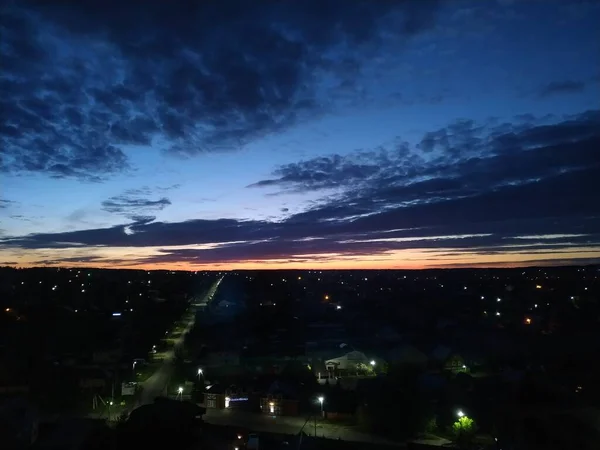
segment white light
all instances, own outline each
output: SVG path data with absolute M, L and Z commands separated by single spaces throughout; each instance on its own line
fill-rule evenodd
M 376 365 L 376 361 L 375 360 L 371 360 L 370 363 L 371 366 L 375 366 Z
M 324 400 L 324 398 L 325 397 L 322 396 L 318 397 L 318 400 L 320 404 L 323 404 Z
M 230 397 L 225 397 L 225 408 L 228 408 L 230 403 Z
M 501 300 L 498 296 L 497 301 L 498 302 L 502 301 Z
M 500 312 L 496 312 L 496 316 L 500 316 L 501 315 Z
M 197 372 L 198 375 L 202 375 L 203 373 L 203 371 L 200 367 Z
M 339 310 L 341 310 L 343 308 L 339 305 L 337 305 L 336 309 Z
M 181 394 L 182 394 L 183 390 L 183 387 L 180 386 L 178 389 L 178 393 Z
M 457 413 L 457 415 L 459 418 L 464 416 L 464 413 L 460 410 L 458 410 Z
M 116 313 L 112 313 L 112 316 L 119 317 L 117 316 L 121 316 L 121 313 L 119 312 L 114 312 Z

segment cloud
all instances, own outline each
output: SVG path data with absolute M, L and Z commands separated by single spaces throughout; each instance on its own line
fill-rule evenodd
M 149 214 L 160 211 L 172 204 L 168 197 L 163 197 L 153 200 L 144 197 L 152 195 L 152 191 L 149 187 L 145 187 L 138 189 L 129 189 L 120 195 L 112 197 L 102 202 L 102 209 L 107 212 L 122 215 L 132 220 L 136 223 L 147 223 L 152 221 L 156 218 Z
M 276 175 L 268 185 L 276 189 L 325 191 L 326 195 L 308 209 L 276 221 L 223 219 L 217 220 L 192 220 L 174 223 L 152 221 L 144 212 L 160 210 L 170 204 L 166 198 L 149 199 L 150 189 L 133 190 L 107 200 L 103 206 L 109 211 L 126 216 L 134 222 L 109 228 L 7 237 L 0 240 L 0 246 L 9 249 L 77 248 L 82 246 L 118 248 L 129 247 L 153 249 L 153 254 L 136 259 L 137 263 L 171 263 L 180 262 L 200 264 L 269 260 L 300 261 L 317 258 L 393 258 L 393 252 L 410 250 L 431 251 L 436 258 L 456 258 L 467 253 L 472 257 L 512 255 L 514 262 L 539 258 L 562 260 L 575 253 L 581 257 L 597 258 L 600 253 L 600 205 L 597 201 L 600 166 L 596 151 L 600 146 L 600 111 L 590 111 L 546 125 L 531 117 L 529 122 L 519 118 L 507 124 L 460 121 L 424 136 L 431 148 L 423 149 L 421 143 L 411 146 L 400 141 L 388 148 L 357 152 L 346 157 L 335 156 L 299 162 L 276 169 Z M 326 189 L 336 188 L 333 195 Z
M 543 87 L 539 92 L 539 96 L 543 98 L 552 96 L 557 95 L 577 93 L 583 92 L 586 87 L 586 83 L 580 81 L 568 80 L 563 81 L 558 81 L 552 82 Z
M 492 121 L 480 124 L 467 120 L 460 120 L 436 131 L 425 133 L 419 143 L 413 147 L 399 140 L 391 146 L 343 155 L 333 155 L 285 165 L 274 170 L 272 178 L 259 181 L 249 187 L 266 187 L 279 189 L 281 193 L 300 191 L 316 191 L 335 188 L 343 193 L 335 198 L 335 205 L 327 204 L 323 208 L 330 211 L 334 209 L 349 216 L 347 209 L 352 209 L 357 214 L 376 212 L 388 207 L 400 206 L 412 202 L 426 203 L 447 199 L 467 197 L 557 175 L 561 173 L 594 168 L 598 163 L 596 148 L 600 145 L 600 111 L 591 111 L 549 124 L 533 117 L 519 118 L 515 122 L 498 124 Z
M 0 199 L 0 209 L 4 209 L 10 207 L 10 206 L 14 206 L 17 202 L 5 199 Z
M 387 2 L 316 0 L 289 3 L 230 0 L 222 2 L 189 2 L 176 8 L 162 1 L 139 2 L 138 7 L 124 7 L 118 1 L 90 1 L 61 5 L 35 1 L 13 2 L 2 10 L 0 25 L 3 37 L 0 88 L 2 167 L 7 172 L 42 172 L 56 178 L 72 178 L 102 182 L 107 176 L 130 169 L 123 145 L 159 145 L 169 153 L 187 156 L 207 152 L 237 149 L 262 136 L 281 131 L 301 121 L 326 113 L 332 108 L 329 84 L 353 86 L 365 63 L 396 54 L 396 44 L 433 26 L 438 1 L 432 0 L 417 2 Z

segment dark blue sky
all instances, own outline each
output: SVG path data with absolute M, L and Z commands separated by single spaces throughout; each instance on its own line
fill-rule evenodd
M 15 265 L 77 265 L 156 268 L 245 267 L 336 267 L 345 268 L 465 266 L 596 262 L 600 261 L 600 39 L 600 1 L 532 0 L 461 1 L 457 0 L 353 1 L 323 0 L 269 2 L 59 1 L 3 1 L 1 15 L 0 130 L 2 177 L 0 196 L 0 263 Z

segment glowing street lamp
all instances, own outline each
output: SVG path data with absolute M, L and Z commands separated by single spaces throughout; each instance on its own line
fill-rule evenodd
M 372 360 L 371 359 L 370 364 L 373 368 L 376 364 L 376 361 L 375 360 Z
M 459 418 L 461 418 L 465 416 L 464 412 L 462 410 L 458 410 L 457 413 L 456 413 Z
M 317 399 L 320 404 L 321 410 L 321 415 L 324 416 L 324 411 L 323 406 L 324 402 L 324 398 L 323 396 L 319 396 L 318 399 Z

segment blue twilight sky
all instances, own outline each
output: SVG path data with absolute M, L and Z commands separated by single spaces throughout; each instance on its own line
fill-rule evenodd
M 360 268 L 464 266 L 598 262 L 600 258 L 600 46 L 600 2 L 580 0 L 398 1 L 321 0 L 268 2 L 60 1 L 4 1 L 0 18 L 2 70 L 0 74 L 0 263 L 20 266 L 45 265 L 164 268 L 325 267 Z

